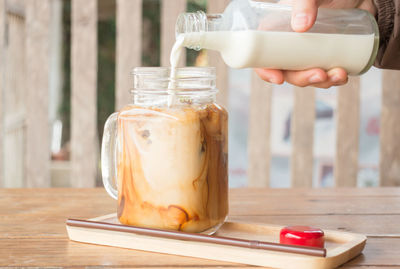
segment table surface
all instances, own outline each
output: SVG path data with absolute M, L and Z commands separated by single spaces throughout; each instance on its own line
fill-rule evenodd
M 111 213 L 116 210 L 116 202 L 110 198 L 102 188 L 94 189 L 0 189 L 0 266 L 77 267 L 94 266 L 148 268 L 232 268 L 248 268 L 252 266 L 139 251 L 79 243 L 69 241 L 66 233 L 65 222 L 66 218 L 91 218 Z M 333 229 L 361 233 L 368 236 L 367 244 L 363 254 L 344 265 L 345 268 L 389 268 L 400 267 L 400 188 L 375 188 L 355 189 L 351 188 L 311 189 L 243 189 L 230 189 L 230 212 L 229 219 L 251 222 L 287 225 L 301 224 L 315 226 L 325 229 Z

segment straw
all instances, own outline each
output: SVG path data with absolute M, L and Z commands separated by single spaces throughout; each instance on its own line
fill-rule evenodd
M 326 257 L 326 248 L 309 247 L 289 245 L 262 241 L 241 239 L 237 238 L 217 236 L 175 231 L 165 230 L 146 228 L 101 222 L 75 219 L 68 219 L 66 223 L 69 226 L 81 227 L 114 231 L 131 233 L 148 236 L 173 239 L 217 244 L 248 248 L 282 252 L 315 256 L 322 257 Z

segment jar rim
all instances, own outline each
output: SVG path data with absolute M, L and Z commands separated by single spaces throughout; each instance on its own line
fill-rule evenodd
M 175 93 L 178 91 L 183 92 L 198 91 L 216 91 L 216 67 L 181 67 L 175 69 L 176 75 L 174 79 L 170 77 L 172 69 L 169 67 L 137 67 L 131 70 L 134 80 L 134 86 L 131 92 L 136 93 L 140 92 L 165 93 L 172 81 Z
M 185 76 L 186 77 L 192 77 L 194 76 L 189 76 L 187 75 L 193 73 L 197 75 L 194 77 L 206 77 L 215 78 L 216 76 L 216 68 L 214 67 L 177 67 L 179 68 L 175 68 L 178 79 L 180 74 Z M 163 75 L 161 74 L 168 75 L 166 78 L 170 78 L 171 67 L 136 67 L 132 69 L 131 74 L 134 75 Z

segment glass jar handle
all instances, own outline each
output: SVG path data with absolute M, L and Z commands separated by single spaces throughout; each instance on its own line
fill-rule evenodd
M 118 191 L 116 187 L 117 169 L 116 165 L 117 141 L 117 126 L 118 112 L 114 112 L 116 113 L 111 114 L 107 120 L 104 127 L 104 131 L 102 140 L 101 155 L 101 165 L 103 184 L 106 190 L 111 197 L 117 200 L 118 196 Z

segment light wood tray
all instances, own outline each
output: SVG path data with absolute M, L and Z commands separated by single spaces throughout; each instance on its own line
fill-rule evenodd
M 196 242 L 140 235 L 131 233 L 105 230 L 101 229 L 77 227 L 67 225 L 67 231 L 70 239 L 74 241 L 148 251 L 185 256 L 240 263 L 278 268 L 305 268 L 309 269 L 314 268 L 334 268 L 348 261 L 361 253 L 366 243 L 366 236 L 358 234 L 336 231 L 324 230 L 327 253 L 325 258 L 305 255 L 255 249 L 241 247 L 220 245 L 211 243 Z M 279 233 L 282 226 L 263 224 L 253 224 L 233 222 L 225 222 L 215 235 L 253 240 L 272 242 L 279 242 Z M 119 224 L 116 214 L 111 214 L 89 220 L 95 221 Z

